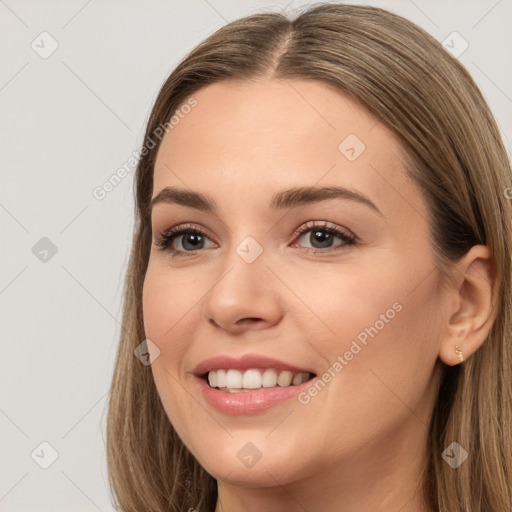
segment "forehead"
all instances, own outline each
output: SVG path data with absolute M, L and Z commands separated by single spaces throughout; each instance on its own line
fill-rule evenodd
M 270 197 L 272 191 L 299 186 L 314 186 L 338 185 L 362 190 L 389 211 L 415 203 L 424 208 L 420 192 L 407 176 L 403 165 L 405 153 L 396 135 L 347 93 L 326 84 L 311 80 L 285 80 L 263 79 L 251 82 L 222 82 L 211 85 L 194 93 L 195 107 L 186 110 L 162 141 L 155 164 L 153 197 L 165 186 L 187 187 L 210 195 L 233 200 L 237 198 L 245 203 Z

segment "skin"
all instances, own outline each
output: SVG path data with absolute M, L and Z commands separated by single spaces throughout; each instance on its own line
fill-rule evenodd
M 144 320 L 147 337 L 157 345 L 161 353 L 151 367 L 164 408 L 181 439 L 205 469 L 219 481 L 219 498 L 215 512 L 305 510 L 344 511 L 425 511 L 419 486 L 426 453 L 427 428 L 435 398 L 442 364 L 459 364 L 454 345 L 461 345 L 466 359 L 479 347 L 491 326 L 492 265 L 487 247 L 476 246 L 456 265 L 443 287 L 428 237 L 428 208 L 419 188 L 406 177 L 402 162 L 405 155 L 397 137 L 347 94 L 316 81 L 281 81 L 267 78 L 249 83 L 222 82 L 196 92 L 197 105 L 163 139 L 155 164 L 153 198 L 165 187 L 174 186 L 207 194 L 219 206 L 216 215 L 176 204 L 156 204 L 152 213 L 153 240 L 165 229 L 191 222 L 205 233 L 204 248 L 174 258 L 153 243 L 143 291 Z M 223 353 L 239 356 L 249 352 L 274 357 L 322 375 L 351 345 L 357 335 L 372 325 L 397 302 L 403 307 L 307 405 L 293 399 L 262 413 L 233 417 L 212 409 L 196 391 L 191 371 L 201 360 Z M 383 214 L 352 200 L 331 199 L 273 212 L 268 205 L 272 193 L 297 186 L 339 186 L 356 190 L 371 199 Z M 357 236 L 357 245 L 347 245 L 334 237 L 331 248 L 312 253 L 314 229 L 294 237 L 294 232 L 309 221 L 328 222 Z M 246 263 L 235 250 L 246 236 L 254 237 L 264 251 L 253 263 Z M 337 148 L 349 134 L 355 134 L 367 148 L 352 162 Z M 248 469 L 236 454 L 249 441 L 261 451 L 261 459 Z M 175 238 L 173 248 L 186 252 L 183 242 L 187 235 Z

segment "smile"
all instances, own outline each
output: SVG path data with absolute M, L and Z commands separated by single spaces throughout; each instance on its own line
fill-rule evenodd
M 234 393 L 237 392 L 247 392 L 262 388 L 286 387 L 299 385 L 311 379 L 313 375 L 308 372 L 299 372 L 295 373 L 286 370 L 284 371 L 272 368 L 252 368 L 246 370 L 226 369 L 211 370 L 205 375 L 211 388 L 217 388 L 222 391 Z

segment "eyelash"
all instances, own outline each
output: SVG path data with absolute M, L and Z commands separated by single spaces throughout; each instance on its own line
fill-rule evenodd
M 193 234 L 208 237 L 205 233 L 192 224 L 186 224 L 172 228 L 160 233 L 155 243 L 159 250 L 165 250 L 170 253 L 172 257 L 179 256 L 190 256 L 200 251 L 201 249 L 193 251 L 184 251 L 173 249 L 171 246 L 175 238 L 185 234 Z M 323 252 L 321 253 L 329 252 L 341 249 L 347 246 L 355 245 L 357 240 L 355 236 L 349 234 L 326 222 L 320 224 L 314 221 L 310 221 L 294 232 L 293 235 L 294 239 L 301 236 L 305 233 L 314 229 L 339 237 L 344 241 L 343 245 L 336 247 L 329 247 L 325 249 L 307 248 L 302 248 L 310 252 L 316 253 Z

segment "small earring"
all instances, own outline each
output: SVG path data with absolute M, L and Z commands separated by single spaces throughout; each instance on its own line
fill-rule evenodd
M 457 355 L 461 363 L 464 361 L 464 358 L 462 350 L 460 346 L 456 345 L 455 348 L 455 352 Z

